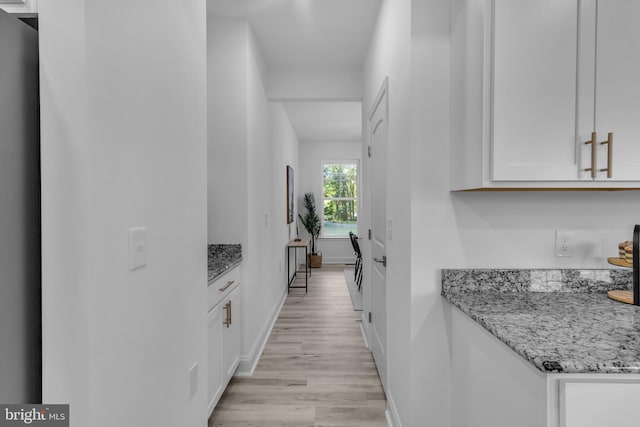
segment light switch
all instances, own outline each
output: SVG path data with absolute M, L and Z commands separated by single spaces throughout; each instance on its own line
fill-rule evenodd
M 148 248 L 147 247 L 147 227 L 141 227 L 139 228 L 133 228 L 129 229 L 129 269 L 132 270 L 139 268 L 146 265 Z

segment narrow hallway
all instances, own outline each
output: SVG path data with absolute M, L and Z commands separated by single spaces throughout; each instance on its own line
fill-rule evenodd
M 314 271 L 309 281 L 309 293 L 305 295 L 304 290 L 292 290 L 288 296 L 252 377 L 232 379 L 209 421 L 209 426 L 261 426 L 265 427 L 346 426 L 388 426 L 385 419 L 386 399 L 371 354 L 365 347 L 360 328 L 360 312 L 353 311 L 342 267 L 325 266 Z

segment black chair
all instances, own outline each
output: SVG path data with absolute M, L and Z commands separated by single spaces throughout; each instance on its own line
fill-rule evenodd
M 362 256 L 361 251 L 359 247 L 358 241 L 358 237 L 353 233 L 349 232 L 350 241 L 354 250 L 354 254 L 356 257 L 354 272 L 354 279 L 357 286 L 358 291 L 361 291 L 363 271 L 362 266 Z

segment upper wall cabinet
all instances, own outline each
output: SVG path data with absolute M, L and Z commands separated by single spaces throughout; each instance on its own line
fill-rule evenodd
M 597 20 L 595 90 L 595 118 L 594 127 L 599 139 L 606 139 L 608 132 L 613 133 L 611 164 L 613 168 L 611 175 L 613 180 L 640 180 L 640 27 L 637 20 L 640 15 L 640 2 L 624 0 L 607 0 L 597 2 Z M 599 152 L 597 159 L 599 163 L 608 158 Z M 606 167 L 606 160 L 598 168 Z
M 37 13 L 37 0 L 0 0 L 0 9 L 2 9 L 9 13 L 23 15 L 32 15 Z
M 640 188 L 640 78 L 640 50 L 636 46 L 640 36 L 640 28 L 633 19 L 640 15 L 640 2 L 623 0 L 453 0 L 452 5 L 452 48 L 451 52 L 452 88 L 452 190 L 506 188 Z

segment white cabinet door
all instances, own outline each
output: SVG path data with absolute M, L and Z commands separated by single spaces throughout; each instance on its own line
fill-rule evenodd
M 222 392 L 223 388 L 221 365 L 221 355 L 222 323 L 223 320 L 221 303 L 209 311 L 207 319 L 208 323 L 207 335 L 208 345 L 208 370 L 207 389 L 208 415 L 211 414 Z
M 625 0 L 608 0 L 598 2 L 597 11 L 597 56 L 595 114 L 595 130 L 598 134 L 599 141 L 606 140 L 609 132 L 613 132 L 612 167 L 612 180 L 640 180 L 640 26 L 637 21 L 640 14 L 640 2 Z M 607 146 L 599 145 L 598 169 L 607 168 Z M 606 173 L 599 172 L 598 179 L 606 179 Z
M 637 427 L 640 423 L 638 419 L 637 412 L 640 405 L 640 382 L 612 382 L 602 381 L 598 382 L 582 381 L 578 382 L 568 381 L 560 381 L 560 427 L 601 427 L 605 426 L 626 427 Z
M 579 1 L 573 0 L 495 0 L 493 26 L 493 63 L 492 180 L 521 181 L 573 181 L 587 177 L 580 170 L 579 152 L 576 142 L 576 122 L 578 79 L 577 71 L 578 51 L 578 26 L 580 15 Z
M 640 13 L 640 2 L 625 0 L 455 0 L 452 4 L 452 133 L 451 144 L 452 166 L 452 190 L 490 188 L 638 188 L 640 179 L 640 108 L 640 83 L 636 80 L 640 72 L 640 27 L 634 20 Z M 613 135 L 613 144 L 602 144 L 610 131 Z M 591 140 L 593 131 L 597 136 L 595 145 L 584 144 Z M 611 163 L 611 177 L 606 171 Z M 482 151 L 476 147 L 482 140 Z
M 239 288 L 236 288 L 221 304 L 223 312 L 222 320 L 221 324 L 222 328 L 221 365 L 221 371 L 225 385 L 233 375 L 239 363 L 240 347 L 240 319 Z

